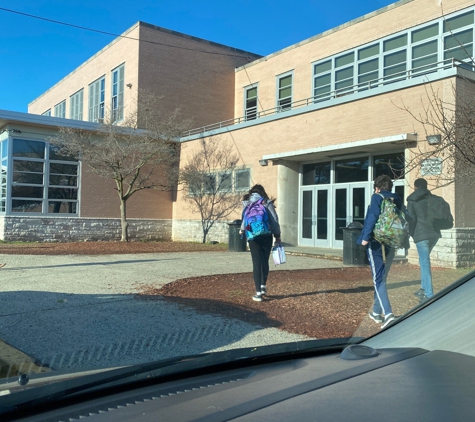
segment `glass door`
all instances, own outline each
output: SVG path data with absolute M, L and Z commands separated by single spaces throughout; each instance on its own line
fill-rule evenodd
M 301 192 L 301 214 L 300 223 L 299 244 L 303 246 L 320 247 L 329 247 L 329 232 L 328 228 L 329 204 L 329 189 L 320 187 L 304 188 Z
M 363 224 L 366 211 L 367 203 L 366 193 L 369 188 L 369 183 L 359 183 L 357 184 L 342 184 L 334 185 L 333 193 L 333 218 L 332 239 L 332 243 L 331 247 L 336 248 L 343 248 L 343 229 L 353 222 L 358 222 Z

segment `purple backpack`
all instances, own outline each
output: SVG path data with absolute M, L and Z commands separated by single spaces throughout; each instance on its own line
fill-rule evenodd
M 263 204 L 264 199 L 262 198 L 257 201 L 253 202 L 247 206 L 243 212 L 244 227 L 246 232 L 246 236 L 248 240 L 251 240 L 258 236 L 266 235 L 270 235 L 271 233 L 267 208 Z

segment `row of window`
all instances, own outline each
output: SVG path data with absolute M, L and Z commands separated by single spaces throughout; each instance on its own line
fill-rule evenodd
M 312 96 L 314 102 L 325 101 L 335 97 L 365 90 L 434 72 L 440 63 L 449 63 L 454 59 L 471 63 L 473 54 L 474 32 L 474 11 L 472 10 L 447 18 L 429 22 L 423 26 L 416 27 L 337 55 L 320 60 L 312 64 L 313 72 L 313 87 Z M 277 76 L 276 99 L 276 111 L 280 112 L 292 108 L 293 72 Z M 254 84 L 245 88 L 244 98 L 245 120 L 257 119 L 258 86 Z
M 207 174 L 203 177 L 196 180 L 189 188 L 189 196 L 212 194 L 223 192 L 236 192 L 250 190 L 250 169 L 240 169 L 232 172 L 220 172 Z
M 405 165 L 404 152 L 396 153 L 376 155 L 372 157 L 364 156 L 338 160 L 314 163 L 303 165 L 302 174 L 302 186 L 329 184 L 334 183 L 366 182 L 374 179 L 381 175 L 385 174 L 391 177 L 391 179 L 404 179 L 405 173 Z
M 111 121 L 116 122 L 123 120 L 124 100 L 124 77 L 125 65 L 123 64 L 111 71 L 111 100 L 110 105 Z M 88 110 L 88 121 L 95 122 L 102 122 L 105 117 L 106 104 L 105 103 L 105 76 L 102 77 L 91 83 L 88 88 L 89 99 Z M 69 103 L 69 119 L 83 120 L 84 96 L 84 89 L 82 89 L 70 96 Z M 54 106 L 54 117 L 66 118 L 66 99 Z M 51 108 L 41 114 L 51 116 Z

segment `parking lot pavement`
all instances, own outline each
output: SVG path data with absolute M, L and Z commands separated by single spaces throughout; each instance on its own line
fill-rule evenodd
M 27 357 L 33 362 L 45 364 L 54 369 L 73 369 L 131 364 L 185 354 L 198 353 L 218 349 L 256 345 L 291 341 L 303 337 L 282 332 L 273 327 L 266 329 L 239 321 L 208 315 L 198 315 L 192 310 L 159 300 L 153 302 L 137 300 L 135 294 L 139 284 L 162 285 L 177 279 L 203 275 L 248 272 L 252 270 L 249 252 L 197 252 L 189 253 L 84 256 L 80 255 L 54 256 L 0 255 L 0 261 L 8 264 L 0 270 L 0 337 L 9 347 L 9 356 L 3 356 L 0 346 L 0 360 L 18 366 L 18 361 Z M 276 267 L 271 263 L 271 271 L 319 268 L 339 268 L 342 262 L 301 256 L 289 256 L 287 264 Z M 12 359 L 12 350 L 17 349 L 19 354 Z

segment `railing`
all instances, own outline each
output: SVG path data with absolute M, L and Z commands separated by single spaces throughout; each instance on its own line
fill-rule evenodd
M 303 107 L 372 89 L 380 86 L 387 85 L 404 80 L 422 76 L 450 68 L 459 67 L 475 72 L 475 64 L 471 62 L 469 63 L 452 58 L 419 67 L 396 73 L 350 86 L 342 88 L 338 90 L 330 91 L 311 97 L 293 102 L 284 106 L 275 107 L 270 109 L 259 111 L 254 108 L 244 116 L 219 122 L 198 128 L 189 130 L 184 136 L 185 137 L 196 135 L 246 122 L 253 121 L 265 117 L 286 112 L 296 108 Z

